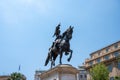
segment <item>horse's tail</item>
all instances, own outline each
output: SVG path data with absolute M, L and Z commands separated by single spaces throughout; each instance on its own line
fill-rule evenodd
M 47 66 L 47 64 L 48 64 L 50 59 L 50 55 L 48 53 L 48 55 L 45 62 L 45 66 Z

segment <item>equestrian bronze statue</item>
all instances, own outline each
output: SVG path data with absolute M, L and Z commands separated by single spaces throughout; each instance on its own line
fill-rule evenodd
M 48 55 L 45 62 L 45 65 L 46 67 L 50 60 L 51 62 L 51 69 L 53 65 L 54 67 L 55 65 L 55 61 L 58 55 L 60 55 L 60 58 L 59 63 L 62 64 L 62 57 L 64 52 L 66 56 L 67 55 L 69 54 L 69 59 L 68 57 L 67 61 L 70 61 L 72 57 L 72 52 L 73 52 L 70 48 L 70 40 L 72 39 L 73 27 L 70 26 L 64 33 L 63 32 L 61 36 L 60 33 L 60 24 L 57 25 L 59 26 L 56 26 L 55 32 L 53 36 L 53 37 L 56 36 L 56 38 L 52 45 L 49 49 Z

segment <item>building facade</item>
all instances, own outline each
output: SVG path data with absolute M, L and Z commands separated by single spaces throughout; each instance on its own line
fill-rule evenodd
M 78 80 L 87 80 L 87 71 L 85 70 L 85 66 L 78 66 L 79 73 L 78 76 Z
M 116 76 L 120 76 L 120 61 L 119 63 L 118 58 L 120 58 L 119 55 L 120 57 L 120 41 L 117 42 L 112 44 L 99 50 L 94 52 L 90 54 L 90 58 L 85 60 L 85 67 L 88 72 L 89 72 L 89 71 L 92 66 L 102 62 L 108 67 L 110 80 L 114 80 L 112 79 Z M 88 73 L 87 78 L 87 80 L 90 80 L 90 76 Z
M 45 70 L 39 70 L 35 71 L 35 73 L 34 80 L 41 80 L 40 77 L 41 74 L 45 72 Z

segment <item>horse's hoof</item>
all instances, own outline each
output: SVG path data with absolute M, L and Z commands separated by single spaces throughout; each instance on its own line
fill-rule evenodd
M 55 66 L 55 63 L 52 65 Z
M 69 62 L 70 62 L 70 58 L 66 60 L 68 61 Z
M 61 62 L 60 65 L 62 64 Z

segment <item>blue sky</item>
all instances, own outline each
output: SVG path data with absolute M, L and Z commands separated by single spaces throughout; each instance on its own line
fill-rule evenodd
M 35 70 L 45 70 L 49 69 L 49 64 L 46 68 L 44 65 L 44 61 L 47 55 L 48 51 L 48 49 L 51 45 L 55 38 L 52 37 L 53 34 L 56 26 L 59 23 L 61 23 L 61 32 L 64 32 L 70 25 L 74 26 L 74 30 L 73 37 L 70 43 L 71 43 L 71 48 L 73 51 L 73 56 L 71 60 L 71 62 L 67 62 L 67 57 L 69 56 L 63 56 L 63 60 L 62 58 L 63 63 L 67 64 L 71 64 L 76 67 L 80 65 L 84 62 L 86 58 L 88 58 L 90 53 L 100 49 L 108 45 L 118 41 L 120 40 L 120 4 L 120 0 L 73 0 L 75 1 L 69 0 L 1 0 L 0 3 L 0 53 L 1 57 L 0 62 L 0 75 L 5 75 L 14 72 L 18 71 L 18 68 L 20 64 L 21 66 L 21 73 L 25 74 L 28 80 L 33 80 L 34 76 Z M 58 64 L 58 62 L 59 58 L 57 58 L 56 64 Z

